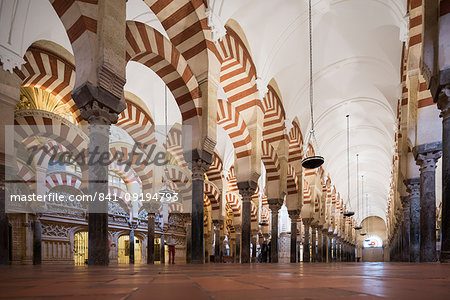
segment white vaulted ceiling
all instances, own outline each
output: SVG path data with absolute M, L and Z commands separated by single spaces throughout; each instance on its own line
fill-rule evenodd
M 353 209 L 356 209 L 356 153 L 360 155 L 360 175 L 364 175 L 364 187 L 370 202 L 369 211 L 362 212 L 362 218 L 368 215 L 374 215 L 385 219 L 386 201 L 388 197 L 394 147 L 397 102 L 400 96 L 400 67 L 403 37 L 406 27 L 405 20 L 406 0 L 313 0 L 313 30 L 314 82 L 315 98 L 314 109 L 316 133 L 320 154 L 325 157 L 324 168 L 343 198 L 347 199 L 346 120 L 345 115 L 350 114 L 350 149 L 351 187 L 350 196 Z M 245 33 L 258 75 L 265 83 L 275 77 L 280 89 L 288 124 L 296 117 L 300 120 L 302 133 L 306 135 L 310 128 L 308 80 L 309 58 L 307 0 L 214 0 L 215 10 L 223 23 L 232 18 L 239 23 Z
M 352 206 L 356 209 L 356 152 L 360 155 L 360 173 L 365 176 L 365 188 L 371 204 L 369 212 L 361 216 L 374 215 L 385 219 L 386 201 L 388 197 L 394 145 L 397 100 L 400 96 L 400 64 L 403 38 L 407 28 L 404 18 L 407 0 L 313 0 L 314 71 L 316 135 L 319 143 L 319 151 L 325 158 L 324 168 L 343 198 L 347 198 L 346 155 L 346 113 L 351 115 L 351 192 Z M 259 77 L 267 84 L 274 77 L 280 90 L 288 125 L 296 116 L 299 120 L 304 137 L 309 130 L 308 67 L 309 56 L 307 9 L 307 0 L 207 0 L 210 6 L 214 5 L 214 11 L 219 17 L 219 22 L 224 24 L 231 19 L 237 21 L 243 30 Z M 40 39 L 51 40 L 63 46 L 71 53 L 71 47 L 61 23 L 47 0 L 23 1 L 25 13 L 17 17 L 17 40 L 13 50 L 21 57 L 32 42 Z M 127 89 L 143 99 L 148 105 L 157 122 L 162 123 L 163 85 L 152 72 L 137 64 L 130 63 L 127 68 Z M 166 35 L 159 21 L 142 0 L 128 0 L 127 5 L 127 19 L 144 22 Z M 169 123 L 180 122 L 180 116 L 172 96 L 169 95 L 169 111 L 176 112 L 169 117 Z M 222 145 L 223 150 L 230 147 Z

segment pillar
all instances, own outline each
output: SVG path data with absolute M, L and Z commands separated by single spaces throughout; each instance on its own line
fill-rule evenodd
M 304 228 L 304 235 L 303 254 L 303 262 L 309 262 L 311 261 L 310 250 L 310 229 L 311 219 L 307 219 L 305 218 L 301 220 L 303 220 Z
M 161 234 L 160 239 L 160 261 L 161 265 L 164 265 L 165 263 L 165 239 L 164 234 Z
M 251 234 L 252 248 L 251 262 L 254 263 L 258 262 L 257 261 L 257 249 L 258 235 L 258 231 L 256 230 L 252 230 Z
M 154 264 L 155 255 L 154 251 L 155 225 L 155 214 L 153 213 L 148 213 L 148 222 L 147 243 L 147 264 Z
M 410 222 L 410 198 L 408 197 L 402 197 L 403 212 L 402 237 L 402 261 L 405 262 L 409 262 L 410 260 Z
M 191 237 L 192 231 L 192 226 L 191 221 L 192 223 L 192 218 L 190 213 L 186 213 L 185 215 L 184 213 L 184 221 L 186 233 L 186 263 L 190 264 L 191 263 L 192 247 L 192 241 Z
M 131 229 L 129 235 L 130 253 L 129 258 L 129 262 L 130 264 L 134 264 L 135 262 L 135 254 L 134 247 L 135 249 L 134 238 L 134 229 Z
M 202 157 L 207 152 L 201 151 L 193 151 L 190 165 L 192 173 L 192 207 L 191 218 L 192 216 L 191 241 L 192 245 L 191 252 L 191 258 L 190 262 L 193 264 L 203 264 L 205 260 L 204 249 L 204 199 L 203 201 L 204 193 L 204 175 L 210 165 Z
M 405 181 L 407 189 L 409 199 L 410 213 L 410 262 L 420 262 L 420 178 L 412 178 Z
M 258 183 L 251 181 L 247 181 L 245 182 L 239 182 L 237 183 L 242 200 L 242 212 L 241 235 L 241 263 L 250 263 L 250 250 L 251 228 L 251 198 L 255 191 Z
M 420 240 L 420 262 L 432 262 L 437 260 L 436 253 L 436 203 L 435 180 L 436 161 L 441 157 L 441 148 L 442 146 L 440 142 L 420 145 L 414 148 L 414 153 L 416 157 L 416 162 L 420 167 Z
M 88 265 L 109 265 L 108 229 L 108 205 L 107 201 L 94 201 L 89 203 L 88 226 Z M 103 117 L 96 116 L 89 117 L 89 153 L 109 153 L 109 134 L 111 121 L 105 121 Z M 95 157 L 94 163 L 88 165 L 89 171 L 89 180 L 88 187 L 90 195 L 99 194 L 108 195 L 108 165 L 100 163 L 99 157 Z
M 333 248 L 333 243 L 332 245 L 333 239 L 332 234 L 328 233 L 327 238 L 327 242 L 328 258 L 327 262 L 333 262 L 333 256 L 332 252 Z
M 311 258 L 311 262 L 317 262 L 317 250 L 316 245 L 317 237 L 316 233 L 317 234 L 316 226 L 311 226 L 311 251 L 312 255 Z
M 441 234 L 441 252 L 440 261 L 448 263 L 450 262 L 450 85 L 445 85 L 439 94 L 438 103 L 438 107 L 441 111 L 440 117 L 442 117 L 442 158 L 443 156 L 442 165 L 442 211 Z
M 322 229 L 322 262 L 328 262 L 328 238 L 327 233 L 328 235 L 328 229 Z
M 297 261 L 297 222 L 300 214 L 300 210 L 289 210 L 288 212 L 290 219 L 291 223 L 291 227 L 290 248 L 290 262 L 292 263 L 296 263 Z
M 213 220 L 214 230 L 214 239 L 215 243 L 214 246 L 214 261 L 215 263 L 219 263 L 220 261 L 220 251 L 221 247 L 220 226 L 220 221 L 218 220 Z
M 40 265 L 42 261 L 42 225 L 39 219 L 37 217 L 33 224 L 34 225 L 33 232 L 33 265 Z
M 283 202 L 282 199 L 268 199 L 269 207 L 271 210 L 272 215 L 271 222 L 271 239 L 270 245 L 271 254 L 270 252 L 271 262 L 274 263 L 278 263 L 278 212 Z

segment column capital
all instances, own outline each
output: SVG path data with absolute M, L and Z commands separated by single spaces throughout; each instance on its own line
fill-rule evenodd
M 442 144 L 439 140 L 439 142 L 435 142 L 426 144 L 422 144 L 417 146 L 413 148 L 413 152 L 416 160 L 416 164 L 420 166 L 420 171 L 423 172 L 431 171 L 435 171 L 436 167 L 437 160 L 441 157 L 442 151 Z
M 117 122 L 119 113 L 123 111 L 127 106 L 120 96 L 119 90 L 123 91 L 124 80 L 114 80 L 110 78 L 111 84 L 118 87 L 110 89 L 118 92 L 113 93 L 101 87 L 97 87 L 88 82 L 82 85 L 72 92 L 72 98 L 79 108 L 82 118 L 92 124 L 105 125 L 109 125 Z M 110 74 L 110 77 L 115 76 L 114 74 Z
M 405 184 L 407 188 L 407 192 L 411 195 L 408 196 L 413 197 L 420 197 L 420 178 L 418 177 L 414 178 L 412 178 L 404 180 L 404 184 Z
M 194 149 L 184 153 L 185 158 L 189 165 L 189 169 L 191 170 L 192 174 L 192 180 L 204 180 L 204 174 L 209 168 L 212 162 L 212 154 L 200 149 Z
M 298 209 L 294 210 L 288 210 L 289 217 L 291 220 L 291 222 L 297 222 L 300 215 L 300 210 Z
M 440 110 L 441 110 L 440 117 L 444 119 L 444 120 L 450 117 L 450 85 L 445 85 L 441 90 L 438 96 L 437 105 Z
M 278 213 L 278 211 L 281 207 L 283 203 L 283 200 L 281 199 L 276 198 L 274 199 L 268 199 L 269 208 L 271 209 L 272 213 Z
M 251 201 L 251 198 L 254 194 L 257 187 L 257 183 L 253 181 L 244 181 L 242 182 L 238 182 L 237 184 L 239 191 L 240 195 L 243 197 L 243 201 Z
M 303 224 L 306 226 L 311 226 L 311 224 L 313 220 L 312 218 L 302 218 Z

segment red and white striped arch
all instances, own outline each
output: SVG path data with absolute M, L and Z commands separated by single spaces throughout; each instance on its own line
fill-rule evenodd
M 221 199 L 220 195 L 221 195 L 219 190 L 215 184 L 213 182 L 204 180 L 204 192 L 207 197 L 208 197 L 211 204 L 211 209 L 214 210 L 219 210 L 220 208 L 220 199 Z
M 176 186 L 175 190 L 177 190 L 181 197 L 182 201 L 189 201 L 192 199 L 191 182 L 191 178 L 189 172 L 185 169 L 178 166 L 172 165 L 168 165 L 167 170 L 164 176 L 167 180 L 172 182 Z
M 154 123 L 152 118 L 145 110 L 135 103 L 127 99 L 126 100 L 126 109 L 120 113 L 116 126 L 117 126 L 125 130 L 135 141 L 145 145 L 150 145 L 156 142 L 155 133 Z
M 222 161 L 220 157 L 216 151 L 214 151 L 213 155 L 213 159 L 212 163 L 210 167 L 206 173 L 209 181 L 213 182 L 219 187 L 221 187 L 222 183 L 222 179 L 223 165 Z
M 226 178 L 226 179 L 228 183 L 228 191 L 235 192 L 239 192 L 239 190 L 237 184 L 237 180 L 234 173 L 234 166 L 232 166 Z
M 131 162 L 131 167 L 137 175 L 142 183 L 142 192 L 147 192 L 151 191 L 153 184 L 153 179 L 152 181 L 153 174 L 152 165 L 143 163 L 137 164 L 138 157 L 141 157 L 141 161 L 145 161 L 146 154 L 141 151 L 140 149 L 136 149 L 134 153 L 132 146 L 127 144 L 121 143 L 110 143 L 110 152 L 114 158 L 117 152 L 117 156 L 124 162 L 129 161 Z
M 311 202 L 312 193 L 311 190 L 310 185 L 306 179 L 304 179 L 303 186 L 303 204 L 310 204 Z
M 262 154 L 261 158 L 263 162 L 266 169 L 267 179 L 269 181 L 273 181 L 280 180 L 280 174 L 279 172 L 280 168 L 279 164 L 278 157 L 272 145 L 266 141 L 262 141 L 261 145 L 262 149 Z
M 76 69 L 79 75 L 77 76 L 75 86 L 76 87 L 87 81 L 92 72 L 92 65 L 84 62 L 94 62 L 97 54 L 97 31 L 98 9 L 98 0 L 50 0 L 53 7 L 64 26 L 73 49 L 75 58 Z
M 239 194 L 235 192 L 228 192 L 226 195 L 226 204 L 227 202 L 233 211 L 233 216 L 235 217 L 239 217 L 241 214 L 241 200 Z
M 285 138 L 285 112 L 280 97 L 275 90 L 270 84 L 268 87 L 268 91 L 262 102 L 264 110 L 263 133 L 263 139 L 269 143 L 275 143 L 275 148 L 277 148 L 278 142 Z
M 291 164 L 288 164 L 287 173 L 287 194 L 290 195 L 296 195 L 298 192 L 298 180 L 295 169 L 294 168 Z
M 74 87 L 76 75 L 75 72 L 75 68 L 71 63 L 51 52 L 43 49 L 32 46 L 29 48 L 24 57 L 25 63 L 20 71 L 17 67 L 14 71 L 22 81 L 22 87 L 33 87 L 42 89 L 49 93 L 53 94 L 56 98 L 67 104 L 75 120 L 78 122 L 82 120 L 79 109 L 71 97 L 71 93 Z
M 295 165 L 300 167 L 300 165 L 302 158 L 303 137 L 298 123 L 296 119 L 292 123 L 292 127 L 289 132 L 289 148 L 288 163 Z
M 171 128 L 168 134 L 168 145 L 167 149 L 173 156 L 175 160 L 180 167 L 186 167 L 188 166 L 183 154 L 182 137 L 182 129 L 180 124 L 176 123 Z
M 116 161 L 113 161 L 109 166 L 109 170 L 116 173 L 121 176 L 125 183 L 131 183 L 135 182 L 142 185 L 142 181 L 140 179 L 134 172 L 131 168 L 127 168 L 127 164 L 120 164 Z
M 236 156 L 239 160 L 239 158 L 247 157 L 251 155 L 251 140 L 249 132 L 247 128 L 246 124 L 241 116 L 232 105 L 228 102 L 222 99 L 218 99 L 218 103 L 217 118 L 218 124 L 226 131 L 230 138 L 232 142 L 235 149 Z
M 14 125 L 16 125 L 15 130 L 17 133 L 16 138 L 21 139 L 13 142 L 18 143 L 16 142 L 22 143 L 27 140 L 30 140 L 30 137 L 42 136 L 61 144 L 74 155 L 77 155 L 81 151 L 85 151 L 88 149 L 87 145 L 88 137 L 75 126 L 66 120 L 57 115 L 50 112 L 45 112 L 34 110 L 25 110 L 16 112 L 15 115 Z M 36 130 L 37 126 L 46 126 L 37 131 Z
M 127 21 L 126 36 L 127 42 L 126 60 L 139 62 L 152 69 L 165 83 L 172 93 L 180 109 L 183 121 L 184 123 L 188 120 L 198 118 L 201 114 L 200 94 L 197 81 L 187 62 L 181 53 L 176 49 L 174 45 L 155 29 L 143 23 L 132 21 Z
M 178 0 L 174 1 L 162 0 L 144 0 L 151 10 L 158 18 L 166 32 L 171 42 L 192 66 L 195 71 L 197 76 L 206 72 L 208 67 L 208 63 L 200 64 L 198 61 L 208 62 L 209 57 L 213 54 L 217 56 L 214 44 L 210 39 L 211 36 L 210 29 L 207 25 L 206 8 L 206 1 L 198 0 Z
M 65 172 L 52 172 L 52 173 L 46 175 L 46 192 L 48 193 L 49 191 L 57 186 L 69 186 L 81 192 L 81 186 L 82 182 L 81 178 L 80 178 L 74 174 Z

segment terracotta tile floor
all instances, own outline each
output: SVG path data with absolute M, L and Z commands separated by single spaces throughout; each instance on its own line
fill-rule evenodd
M 100 267 L 38 266 L 0 266 L 0 298 L 11 299 L 129 299 L 269 299 L 379 299 L 387 298 L 394 299 L 450 299 L 450 265 L 430 264 L 383 263 L 343 263 L 339 264 L 268 264 L 236 265 L 226 264 L 151 266 L 144 265 Z

